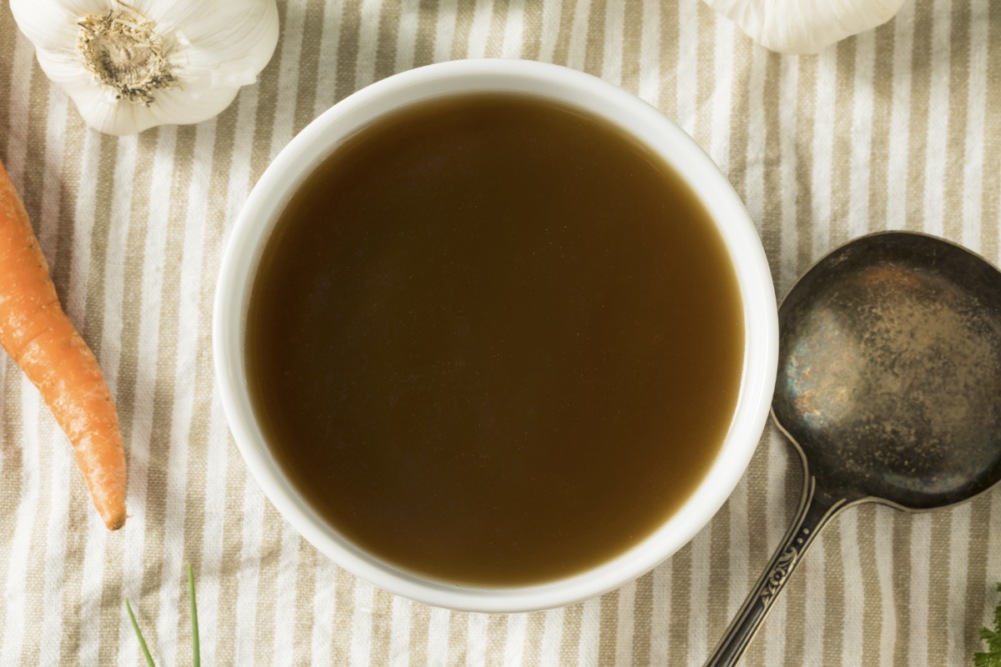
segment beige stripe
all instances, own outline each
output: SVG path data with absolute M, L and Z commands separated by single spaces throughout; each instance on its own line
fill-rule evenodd
M 522 41 L 521 57 L 528 60 L 538 60 L 541 48 L 542 40 L 543 8 L 543 2 L 526 2 L 524 8 L 524 31 Z
M 428 657 L 427 652 L 431 616 L 429 606 L 415 603 L 412 607 L 412 612 L 409 651 L 410 667 L 425 667 Z
M 703 2 L 698 2 L 696 11 L 697 21 L 697 35 L 696 56 L 697 72 L 695 96 L 696 114 L 693 137 L 700 146 L 708 152 L 711 146 L 711 138 L 713 115 L 712 100 L 716 85 L 715 76 L 715 42 L 716 22 L 715 13 Z
M 925 667 L 927 663 L 928 635 L 928 612 L 927 605 L 930 575 L 929 566 L 929 555 L 931 551 L 932 515 L 911 517 L 910 550 L 911 554 L 910 567 L 911 571 L 908 594 L 911 602 L 908 621 L 910 643 L 908 647 L 908 662 L 913 667 Z
M 892 553 L 894 605 L 896 620 L 896 648 L 893 658 L 893 667 L 909 667 L 910 627 L 910 610 L 911 600 L 910 595 L 911 573 L 911 542 L 912 524 L 910 516 L 900 513 L 893 516 L 893 555 Z
M 450 617 L 448 639 L 448 665 L 458 667 L 465 664 L 467 655 L 468 639 L 468 613 L 451 612 Z
M 49 93 L 47 79 L 34 58 L 32 62 L 31 83 L 28 110 L 27 141 L 31 156 L 45 156 Z M 40 229 L 45 166 L 44 161 L 37 159 L 28 159 L 24 166 L 19 193 L 37 235 Z
M 352 638 L 353 618 L 355 611 L 354 600 L 355 578 L 345 570 L 338 567 L 337 571 L 335 615 L 332 636 L 333 647 L 331 653 L 331 665 L 346 665 L 350 664 Z
M 60 178 L 59 200 L 58 241 L 54 257 L 50 265 L 51 276 L 64 307 L 68 305 L 72 260 L 76 231 L 75 218 L 78 191 L 80 186 L 86 128 L 74 105 L 70 104 L 66 121 L 63 166 Z M 1 118 L 0 127 L 3 127 Z
M 632 664 L 638 666 L 652 665 L 651 652 L 653 604 L 654 574 L 652 570 L 639 578 L 636 583 L 634 607 L 633 644 L 632 650 L 633 656 Z M 579 629 L 579 614 L 577 622 Z M 712 634 L 711 624 L 709 630 Z
M 467 57 L 470 33 L 472 26 L 475 12 L 476 0 L 458 0 L 455 13 L 455 25 L 450 53 L 450 60 L 461 60 Z
M 392 595 L 380 589 L 375 588 L 372 608 L 371 655 L 369 664 L 373 667 L 381 667 L 389 664 L 390 652 L 389 654 L 392 626 Z
M 888 159 L 887 204 L 887 229 L 902 229 L 906 228 L 907 210 L 907 171 L 909 159 L 908 150 L 909 135 L 907 129 L 909 124 L 912 83 L 911 69 L 913 52 L 915 3 L 905 3 L 897 17 L 889 24 L 894 26 L 894 48 L 892 52 L 894 78 L 892 88 Z
M 567 64 L 576 4 L 576 0 L 562 0 L 558 35 L 551 62 L 562 65 Z M 588 62 L 585 65 L 585 71 L 592 73 L 595 71 Z M 550 0 L 550 2 L 555 2 L 558 0 Z M 590 45 L 590 36 L 588 41 Z
M 782 161 L 781 122 L 781 103 L 782 99 L 781 80 L 781 55 L 769 52 L 765 66 L 764 93 L 763 103 L 765 126 L 764 182 L 763 215 L 761 221 L 762 243 L 771 269 L 774 285 L 781 285 L 783 213 L 783 173 L 785 166 Z
M 243 524 L 243 488 L 246 481 L 246 468 L 231 435 L 227 438 L 226 446 L 228 450 L 225 483 L 225 517 L 217 615 L 213 622 L 216 628 L 216 641 L 215 656 L 218 664 L 236 664 L 236 613 L 239 589 L 239 576 L 241 564 Z
M 660 18 L 660 61 L 659 65 L 660 83 L 660 93 L 657 105 L 659 109 L 671 118 L 677 120 L 678 116 L 677 91 L 677 67 L 680 55 L 679 38 L 679 12 L 677 3 L 662 3 Z
M 963 647 L 968 629 L 963 624 L 966 614 L 968 553 L 970 545 L 971 532 L 979 531 L 981 527 L 970 524 L 973 511 L 972 502 L 953 508 L 950 512 L 950 540 L 946 547 L 949 553 L 949 568 L 946 574 L 946 588 L 944 600 L 947 606 L 943 648 L 946 652 L 946 663 L 957 664 L 969 658 Z M 937 576 L 932 572 L 931 577 Z
M 397 44 L 401 12 L 401 0 L 383 0 L 380 14 L 378 30 L 378 42 L 375 60 L 375 80 L 379 80 L 395 73 Z
M 104 279 L 107 246 L 110 227 L 112 197 L 97 197 L 90 249 L 89 269 L 87 276 L 86 301 L 86 316 L 82 328 L 78 322 L 77 327 L 99 360 L 101 356 L 101 342 L 103 337 Z M 117 137 L 106 135 L 100 135 L 100 155 L 98 163 L 97 191 L 104 193 L 114 192 L 114 180 L 118 143 Z
M 316 56 L 319 67 L 317 74 L 317 96 L 313 113 L 314 118 L 328 109 L 335 103 L 336 84 L 340 68 L 338 57 L 341 35 L 342 16 L 344 4 L 339 0 L 325 0 L 324 5 L 323 25 L 320 27 L 321 33 L 320 47 Z
M 952 522 L 952 513 L 948 511 L 933 514 L 931 524 L 931 546 L 928 565 L 929 575 L 927 610 L 927 630 L 928 650 L 927 665 L 943 665 L 948 663 L 949 586 L 950 556 L 949 546 L 951 542 Z
M 750 99 L 749 88 L 751 75 L 752 43 L 740 33 L 735 48 L 735 61 L 740 64 L 740 69 L 735 73 L 732 93 L 730 114 L 731 122 L 731 132 L 729 158 L 728 179 L 742 201 L 747 202 L 747 177 L 750 122 Z
M 623 35 L 622 66 L 621 86 L 630 92 L 639 95 L 640 89 L 642 62 L 643 17 L 644 5 L 643 0 L 625 0 L 625 14 L 624 18 L 625 28 Z
M 773 445 L 770 428 L 766 428 L 760 439 L 755 453 L 751 460 L 746 475 L 749 480 L 757 480 L 757 483 L 748 483 L 746 518 L 748 523 L 746 531 L 748 542 L 747 560 L 749 565 L 747 569 L 748 575 L 746 582 L 739 582 L 738 589 L 749 590 L 754 584 L 768 561 L 769 555 L 768 526 L 768 463 Z M 746 654 L 745 661 L 749 667 L 764 664 L 767 633 L 761 632 Z M 728 627 L 731 620 L 728 615 L 722 627 Z M 723 632 L 718 632 L 713 637 L 717 643 Z M 716 646 L 710 641 L 710 651 Z
M 413 65 L 417 67 L 425 66 L 434 62 L 436 29 L 437 25 L 438 0 L 420 0 L 419 15 Z
M 619 591 L 613 591 L 601 597 L 600 604 L 600 614 L 598 660 L 599 665 L 613 665 L 615 661 L 618 629 L 618 613 Z
M 981 214 L 981 251 L 988 257 L 995 258 L 999 257 L 999 225 L 1001 225 L 1001 3 L 993 1 L 989 3 L 989 20 L 990 30 L 988 38 L 987 74 L 988 90 L 985 97 L 987 106 L 984 133 L 986 145 L 984 150 L 985 160 L 983 175 L 983 202 Z
M 503 56 L 503 47 L 506 25 L 510 8 L 510 4 L 509 0 L 495 0 L 493 4 L 490 27 L 487 39 L 484 55 L 491 58 Z
M 314 605 L 316 590 L 316 572 L 318 559 L 326 557 L 318 553 L 316 549 L 305 540 L 297 536 L 299 556 L 297 575 L 294 634 L 293 643 L 293 664 L 300 665 L 308 665 L 313 664 L 311 640 L 313 632 L 313 627 L 316 622 L 316 611 Z
M 690 625 L 689 620 L 692 561 L 692 546 L 689 542 L 670 558 L 671 576 L 670 623 L 668 629 L 668 654 L 669 664 L 682 664 L 688 660 L 690 643 L 689 634 Z
M 946 143 L 943 224 L 943 236 L 951 239 L 962 240 L 962 226 L 964 221 L 960 213 L 963 209 L 964 196 L 966 192 L 964 182 L 965 140 L 967 132 L 967 108 L 969 99 L 970 61 L 971 48 L 970 37 L 971 8 L 967 2 L 954 3 L 950 31 L 950 57 L 948 137 Z
M 924 198 L 926 163 L 926 145 L 928 130 L 929 99 L 931 92 L 931 62 L 933 22 L 933 0 L 916 0 L 911 70 L 911 89 L 908 155 L 906 228 L 913 231 L 923 231 L 925 221 Z
M 123 283 L 122 317 L 120 338 L 121 348 L 117 378 L 116 400 L 124 442 L 131 444 L 135 413 L 139 358 L 139 342 L 142 308 L 142 279 L 145 261 L 144 253 L 148 225 L 150 189 L 153 177 L 154 156 L 160 135 L 159 127 L 139 135 L 138 154 L 146 157 L 136 159 L 130 212 L 127 230 L 125 257 L 119 260 L 125 262 L 124 275 L 129 277 Z M 157 464 L 166 462 L 155 459 L 159 447 L 151 446 L 150 451 L 150 474 L 164 474 Z M 102 251 L 107 252 L 107 239 L 94 242 L 102 247 Z M 157 514 L 149 514 L 162 508 L 147 508 L 147 517 L 157 518 Z M 143 526 L 147 532 L 152 528 L 148 520 Z M 95 221 L 95 228 L 103 221 L 99 215 Z M 92 261 L 92 275 L 99 265 Z M 91 309 L 88 303 L 88 321 Z M 149 604 L 148 600 L 143 600 L 144 606 Z
M 695 602 L 707 606 L 705 650 L 708 655 L 715 647 L 720 637 L 729 623 L 729 615 L 730 563 L 729 552 L 731 548 L 730 538 L 731 528 L 731 500 L 726 503 L 713 518 L 709 526 L 710 538 L 708 589 L 708 599 L 704 602 Z
M 362 0 L 345 0 L 342 6 L 342 18 L 337 57 L 337 73 L 335 91 L 335 102 L 339 101 L 354 92 L 357 66 Z M 414 65 L 419 59 L 419 53 Z
M 505 646 L 507 639 L 508 616 L 500 614 L 494 614 L 489 617 L 487 629 L 487 641 L 485 659 L 484 663 L 486 667 L 503 667 L 505 652 Z
M 878 667 L 880 663 L 880 642 L 882 634 L 884 602 L 881 593 L 877 561 L 876 522 L 877 507 L 872 504 L 865 504 L 853 511 L 858 512 L 857 535 L 864 601 L 861 642 L 863 646 L 862 655 L 862 667 Z
M 273 133 L 279 86 L 279 77 L 281 70 L 282 47 L 279 45 L 269 63 L 259 76 L 257 104 L 250 162 L 249 186 L 253 187 L 271 160 L 270 148 Z M 281 2 L 278 6 L 280 25 L 284 25 L 284 17 L 285 5 Z
M 587 37 L 584 50 L 584 71 L 596 76 L 603 76 L 604 70 L 605 35 L 606 29 L 607 0 L 590 0 L 587 17 Z M 565 58 L 569 59 L 569 50 Z
M 1001 582 L 1001 574 L 987 571 L 989 533 L 983 528 L 992 525 L 991 494 L 983 494 L 970 503 L 971 516 L 966 568 L 965 613 L 963 617 L 963 654 L 968 655 L 985 650 L 978 631 L 985 621 L 983 614 L 987 592 L 996 590 L 996 584 Z
M 528 613 L 527 620 L 527 624 L 523 658 L 521 665 L 523 667 L 550 667 L 550 665 L 541 665 L 541 648 L 545 630 L 545 622 L 546 616 L 544 612 Z
M 573 667 L 578 664 L 581 636 L 581 622 L 583 610 L 583 605 L 579 604 L 571 607 L 567 607 L 564 611 L 560 651 L 560 667 Z
M 830 248 L 835 248 L 848 241 L 851 200 L 853 194 L 851 188 L 851 161 L 853 137 L 852 128 L 857 38 L 849 38 L 837 43 L 837 65 L 835 103 L 831 175 L 831 193 Z
M 297 134 L 314 118 L 317 93 L 317 83 L 323 34 L 325 6 L 324 0 L 308 0 L 302 39 L 293 133 Z
M 796 164 L 797 160 L 796 133 L 796 102 L 799 91 L 800 63 L 799 58 L 782 58 L 779 64 L 779 87 L 780 91 L 779 104 L 779 153 L 782 157 L 782 171 L 780 185 L 780 201 L 778 205 L 782 231 L 781 267 L 778 271 L 779 282 L 776 286 L 776 295 L 783 294 L 799 276 L 796 264 L 796 253 L 799 241 L 796 232 Z
M 3 438 L 0 454 L 3 458 L 0 470 L 0 482 L 4 491 L 0 496 L 0 581 L 8 581 L 14 536 L 16 531 L 17 508 L 22 494 L 23 476 L 23 450 L 20 445 L 23 441 L 21 384 L 22 376 L 21 371 L 9 356 L 3 355 L 2 362 L 4 366 L 2 379 L 4 400 L 0 404 L 0 428 Z M 5 628 L 7 619 L 7 605 L 0 605 L 0 628 Z M 4 633 L 0 630 L 0 655 L 3 654 Z
M 806 636 L 807 583 L 809 578 L 807 568 L 809 561 L 790 577 L 782 594 L 786 607 L 786 617 L 784 663 L 788 665 L 799 665 L 804 663 Z M 793 495 L 797 504 L 803 487 L 802 474 L 790 475 L 787 484 L 787 506 L 794 510 L 797 506 L 791 498 Z M 802 468 L 793 459 L 792 468 L 798 470 Z M 787 521 L 792 522 L 792 516 Z
M 862 637 L 864 632 L 863 623 L 865 600 L 865 590 L 862 567 L 862 557 L 859 551 L 859 543 L 858 508 L 843 512 L 840 518 L 841 560 L 843 564 L 842 576 L 843 602 L 840 612 L 842 627 L 842 648 L 839 658 L 842 664 L 860 667 L 863 659 Z M 870 45 L 867 50 L 872 50 Z
M 671 608 L 670 604 L 672 569 L 670 560 L 654 569 L 653 574 L 652 610 L 650 652 L 650 659 L 651 665 L 667 665 L 670 649 L 670 631 Z M 585 608 L 586 619 L 590 608 Z
M 812 151 L 814 132 L 814 117 L 816 99 L 818 56 L 800 57 L 800 64 L 797 101 L 796 136 L 797 156 L 797 204 L 795 214 L 797 234 L 797 274 L 803 274 L 813 263 L 813 206 L 811 184 L 813 180 L 813 160 Z
M 836 664 L 841 662 L 843 654 L 845 598 L 844 565 L 843 560 L 841 520 L 836 518 L 824 531 L 822 543 L 824 554 L 824 587 L 825 621 L 823 635 L 823 648 L 824 664 Z
M 10 124 L 10 103 L 12 99 L 11 91 L 14 84 L 12 78 L 15 47 L 18 39 L 24 39 L 19 34 L 9 8 L 9 3 L 2 3 L 0 7 L 0 160 L 7 159 L 7 146 Z
M 874 96 L 872 141 L 870 163 L 869 200 L 869 232 L 887 229 L 887 204 L 888 198 L 887 185 L 890 144 L 889 137 L 892 131 L 891 120 L 893 101 L 893 83 L 894 79 L 893 62 L 895 23 L 891 22 L 877 28 L 875 40 L 875 66 L 872 83 Z

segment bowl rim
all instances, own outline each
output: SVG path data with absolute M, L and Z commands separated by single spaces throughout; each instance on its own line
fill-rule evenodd
M 482 59 L 439 63 L 397 74 L 356 92 L 320 115 L 279 152 L 252 190 L 226 240 L 215 293 L 212 329 L 214 364 L 222 405 L 236 444 L 251 473 L 275 508 L 301 535 L 342 568 L 384 590 L 426 604 L 461 611 L 496 613 L 526 612 L 571 605 L 617 588 L 651 570 L 691 540 L 712 518 L 738 484 L 758 444 L 767 416 L 775 383 L 778 346 L 777 304 L 769 266 L 756 228 L 726 177 L 693 139 L 654 107 L 620 88 L 588 74 L 554 65 L 522 60 Z M 392 109 L 441 95 L 495 90 L 545 96 L 584 108 L 617 124 L 659 154 L 690 184 L 708 209 L 726 245 L 737 276 L 744 310 L 745 350 L 739 398 L 727 436 L 713 464 L 695 492 L 661 528 L 613 560 L 569 578 L 545 584 L 511 588 L 477 588 L 440 582 L 402 571 L 361 550 L 320 519 L 295 491 L 269 452 L 255 420 L 246 386 L 242 339 L 246 308 L 257 262 L 280 210 L 308 172 L 356 129 Z

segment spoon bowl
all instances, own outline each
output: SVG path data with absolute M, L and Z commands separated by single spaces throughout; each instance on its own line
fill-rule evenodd
M 779 307 L 780 337 L 779 364 L 772 416 L 800 454 L 804 469 L 804 493 L 795 521 L 707 665 L 736 665 L 788 579 L 824 525 L 845 508 L 863 502 L 879 502 L 906 511 L 925 511 L 948 507 L 970 499 L 1001 482 L 1001 272 L 984 259 L 959 246 L 931 236 L 904 232 L 886 232 L 859 238 L 826 255 L 795 284 Z

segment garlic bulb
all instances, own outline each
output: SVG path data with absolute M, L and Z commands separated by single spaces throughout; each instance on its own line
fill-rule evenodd
M 218 114 L 233 101 L 240 87 L 254 82 L 271 57 L 278 39 L 278 17 L 276 0 L 130 0 L 131 5 L 115 0 L 11 0 L 10 6 L 18 27 L 35 46 L 37 59 L 45 74 L 70 95 L 87 124 L 96 129 L 112 135 L 132 134 L 160 124 L 184 124 L 200 122 Z
M 842 39 L 876 27 L 890 20 L 900 9 L 905 0 L 704 0 L 709 7 L 732 20 L 750 37 L 770 50 L 790 54 L 813 54 Z

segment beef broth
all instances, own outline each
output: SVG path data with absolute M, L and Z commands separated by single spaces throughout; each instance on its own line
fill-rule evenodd
M 245 352 L 252 403 L 270 449 L 306 503 L 345 537 L 397 568 L 449 583 L 490 587 L 536 585 L 577 574 L 608 561 L 650 535 L 679 509 L 703 480 L 726 436 L 737 402 L 744 355 L 743 312 L 736 276 L 720 234 L 690 186 L 664 161 L 622 129 L 582 111 L 528 95 L 462 95 L 421 103 L 374 122 L 345 141 L 309 175 L 282 212 L 260 260 L 247 315 Z

